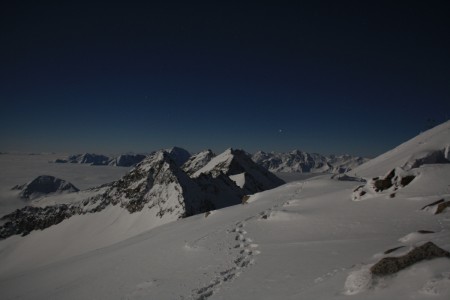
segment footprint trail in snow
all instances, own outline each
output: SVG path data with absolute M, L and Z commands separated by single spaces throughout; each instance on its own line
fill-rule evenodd
M 195 290 L 192 299 L 199 300 L 209 299 L 220 287 L 223 284 L 230 281 L 239 276 L 244 269 L 255 263 L 254 256 L 259 254 L 261 252 L 255 248 L 257 248 L 259 244 L 253 243 L 252 239 L 247 236 L 247 232 L 244 230 L 245 222 L 238 222 L 233 229 L 227 232 L 234 235 L 235 244 L 233 248 L 230 249 L 235 257 L 231 267 L 217 274 L 213 280 L 207 285 L 201 288 Z

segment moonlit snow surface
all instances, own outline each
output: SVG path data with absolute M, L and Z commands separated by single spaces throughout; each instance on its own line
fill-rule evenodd
M 352 195 L 358 186 L 368 184 L 372 176 L 385 176 L 387 171 L 406 165 L 405 154 L 415 160 L 415 149 L 421 152 L 447 148 L 450 141 L 450 123 L 448 122 L 375 159 L 369 167 L 363 165 L 357 172 L 366 179 L 367 183 L 334 179 L 327 175 L 291 182 L 277 188 L 252 195 L 245 203 L 171 222 L 146 231 L 139 231 L 130 225 L 148 226 L 147 222 L 155 222 L 149 217 L 136 221 L 134 215 L 124 212 L 120 214 L 113 208 L 94 214 L 75 216 L 43 231 L 34 231 L 25 237 L 15 236 L 0 241 L 0 291 L 3 299 L 272 299 L 450 299 L 450 258 L 440 258 L 419 262 L 391 276 L 375 278 L 370 272 L 370 267 L 384 257 L 402 255 L 429 240 L 445 250 L 450 251 L 450 209 L 438 214 L 421 208 L 441 198 L 450 201 L 450 163 L 423 164 L 412 169 L 416 177 L 406 186 L 397 187 L 394 197 L 389 197 L 393 190 L 380 191 L 358 201 L 352 201 Z M 400 246 L 404 246 L 388 254 L 383 252 Z M 426 144 L 426 149 L 418 147 L 416 143 Z M 420 230 L 433 231 L 424 235 Z M 101 220 L 116 220 L 106 224 Z

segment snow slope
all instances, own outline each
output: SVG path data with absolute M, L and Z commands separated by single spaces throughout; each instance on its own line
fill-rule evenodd
M 420 134 L 412 139 L 381 155 L 350 171 L 349 174 L 353 174 L 362 177 L 372 177 L 382 175 L 386 173 L 391 169 L 397 167 L 402 167 L 409 169 L 428 163 L 450 163 L 450 121 L 446 122 Z
M 194 216 L 137 233 L 139 225 L 148 221 L 147 215 L 130 220 L 111 208 L 103 210 L 100 215 L 89 214 L 77 216 L 43 231 L 33 231 L 27 237 L 13 236 L 0 242 L 0 293 L 4 299 L 228 299 L 448 299 L 450 295 L 450 258 L 440 258 L 419 262 L 391 276 L 377 277 L 370 273 L 370 267 L 384 257 L 400 256 L 430 240 L 445 250 L 450 251 L 450 208 L 434 215 L 435 210 L 421 208 L 439 199 L 450 200 L 450 164 L 426 164 L 410 168 L 408 160 L 398 153 L 398 161 L 388 155 L 370 167 L 362 166 L 360 172 L 369 178 L 375 176 L 383 177 L 392 169 L 415 173 L 415 178 L 405 186 L 398 189 L 394 198 L 382 191 L 363 201 L 352 201 L 353 190 L 362 182 L 347 180 L 349 176 L 337 180 L 326 175 L 291 183 L 251 196 L 246 203 Z M 448 143 L 448 122 L 445 131 L 423 133 L 414 142 L 423 143 L 432 135 L 434 141 L 432 149 L 440 149 Z M 410 147 L 403 146 L 402 151 L 416 158 L 423 149 L 410 142 Z M 107 247 L 95 246 L 99 239 L 113 240 L 116 233 L 122 239 Z

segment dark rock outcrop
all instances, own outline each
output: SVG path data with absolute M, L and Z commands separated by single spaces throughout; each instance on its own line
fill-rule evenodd
M 384 177 L 386 178 L 380 179 L 376 179 L 374 182 L 374 187 L 377 189 L 375 190 L 382 191 L 388 189 L 393 186 L 392 178 L 393 179 L 395 175 L 395 170 L 392 170 L 389 174 Z
M 428 242 L 419 247 L 415 248 L 406 254 L 402 256 L 398 257 L 387 257 L 382 259 L 370 268 L 371 273 L 376 276 L 385 276 L 394 274 L 416 263 L 424 260 L 428 260 L 441 257 L 445 257 L 450 258 L 450 253 L 431 242 Z
M 12 213 L 4 216 L 0 219 L 3 224 L 0 228 L 0 239 L 3 239 L 13 235 L 26 235 L 35 230 L 41 230 L 61 222 L 65 219 L 71 217 L 76 211 L 68 205 L 63 204 L 61 205 L 49 206 L 45 208 L 28 206 L 21 209 L 18 209 Z
M 439 214 L 445 211 L 446 208 L 450 207 L 450 201 L 445 201 L 447 202 L 443 202 L 439 204 L 438 204 L 435 214 Z
M 445 201 L 444 199 L 439 199 L 441 200 L 438 200 L 434 202 L 429 204 L 422 207 L 421 210 L 424 210 L 428 208 L 436 205 L 441 203 Z

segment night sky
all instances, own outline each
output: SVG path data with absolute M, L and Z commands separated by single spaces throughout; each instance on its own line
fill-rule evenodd
M 210 1 L 200 4 L 167 1 L 79 2 L 43 4 L 38 2 L 9 1 L 0 6 L 0 151 L 47 151 L 117 153 L 130 151 L 145 152 L 177 145 L 194 152 L 207 148 L 219 152 L 229 147 L 242 148 L 248 151 L 286 151 L 297 149 L 311 152 L 376 156 L 416 135 L 431 125 L 450 119 L 450 1 L 300 1 L 296 4 L 272 4 Z

